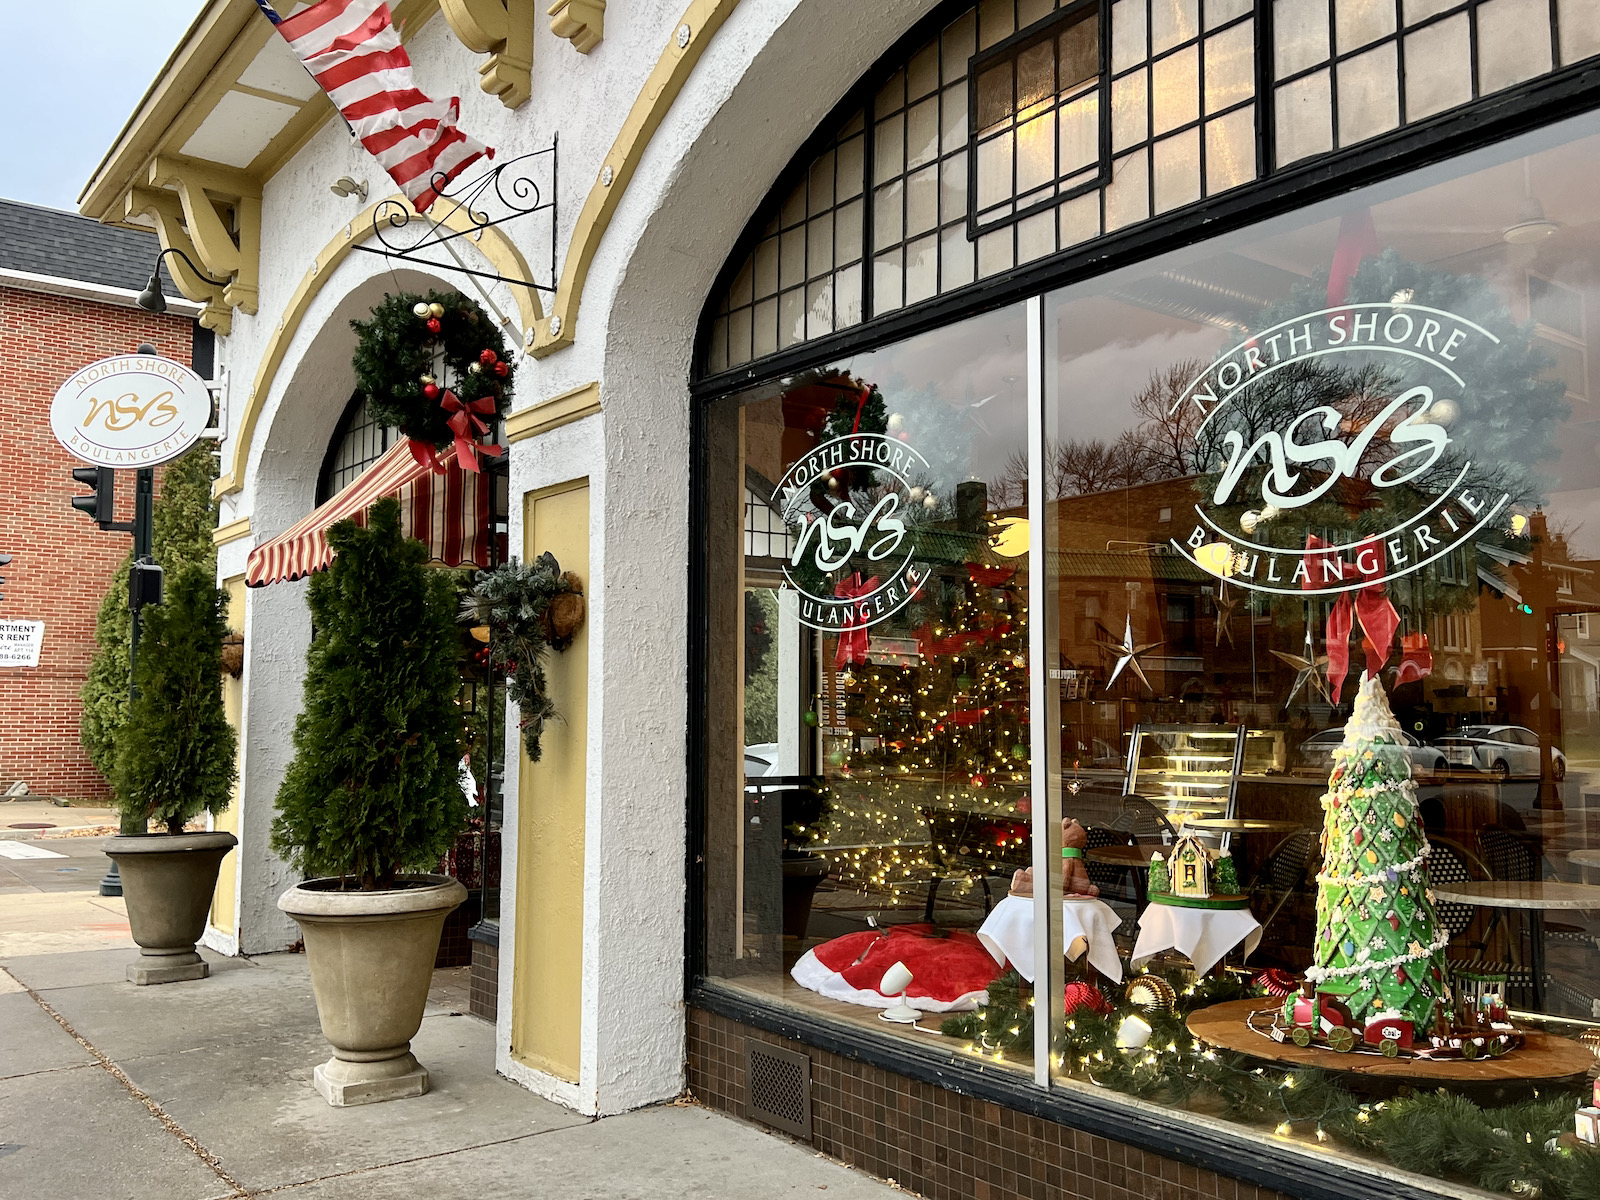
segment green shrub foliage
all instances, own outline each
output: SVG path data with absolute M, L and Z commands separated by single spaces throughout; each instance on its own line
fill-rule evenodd
M 307 597 L 315 632 L 308 654 L 303 707 L 293 734 L 295 754 L 278 795 L 272 847 L 308 877 L 337 877 L 364 890 L 393 888 L 401 870 L 433 870 L 465 826 L 468 808 L 458 780 L 461 730 L 457 582 L 453 575 L 425 567 L 426 548 L 401 534 L 399 503 L 385 498 L 371 508 L 366 529 L 346 520 L 331 527 L 327 538 L 337 555 L 329 569 L 312 577 Z
M 218 813 L 228 806 L 235 777 L 236 733 L 225 717 L 221 693 L 221 643 L 226 630 L 226 594 L 214 586 L 211 569 L 191 562 L 167 582 L 165 603 L 146 608 L 136 675 L 138 695 L 129 707 L 127 720 L 118 737 L 113 783 L 118 805 L 127 815 L 164 824 L 171 833 L 181 832 L 186 822 L 203 811 Z
M 128 717 L 131 617 L 127 601 L 131 551 L 119 566 L 100 605 L 95 630 L 96 650 L 82 691 L 81 744 L 98 770 L 109 780 L 114 776 L 117 758 L 116 737 Z M 217 508 L 210 491 L 218 469 L 209 441 L 202 441 L 190 452 L 162 468 L 152 519 L 152 555 L 172 579 L 186 563 L 198 563 L 214 576 L 216 556 L 212 535 L 217 523 Z M 134 472 L 123 471 L 117 483 L 124 512 L 129 510 L 127 494 L 133 486 Z M 126 537 L 121 534 L 106 534 L 84 521 L 79 531 L 86 537 Z

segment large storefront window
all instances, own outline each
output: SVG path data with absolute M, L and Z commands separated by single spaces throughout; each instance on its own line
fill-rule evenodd
M 710 630 L 710 662 L 707 975 L 809 1013 L 1028 1072 L 1044 1087 L 1112 1092 L 1309 1147 L 1485 1184 L 1482 1142 L 1507 1128 L 1555 1162 L 1584 1095 L 1600 1013 L 1599 830 L 1587 820 L 1600 754 L 1600 391 L 1587 313 L 1600 288 L 1600 122 L 1593 115 L 712 405 L 708 449 Z

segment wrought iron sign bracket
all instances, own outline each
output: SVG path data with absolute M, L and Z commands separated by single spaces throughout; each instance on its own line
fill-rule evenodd
M 557 217 L 557 136 L 548 147 L 509 159 L 439 195 L 429 213 L 420 213 L 403 201 L 388 198 L 372 210 L 373 238 L 353 248 L 409 265 L 457 273 L 554 294 L 557 280 L 556 243 Z M 486 230 L 537 214 L 548 214 L 549 283 L 467 266 L 454 243 L 463 237 L 476 244 Z

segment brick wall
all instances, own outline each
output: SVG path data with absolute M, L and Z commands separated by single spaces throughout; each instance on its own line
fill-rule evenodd
M 192 321 L 188 318 L 0 287 L 0 520 L 0 552 L 15 556 L 0 587 L 0 617 L 46 622 L 39 667 L 0 669 L 0 791 L 19 778 L 38 794 L 97 799 L 109 795 L 107 785 L 79 746 L 80 692 L 92 656 L 95 616 L 111 577 L 131 543 L 127 533 L 103 533 L 86 516 L 69 507 L 72 495 L 87 494 L 73 483 L 69 471 L 80 463 L 59 446 L 50 432 L 49 407 L 55 391 L 75 369 L 96 359 L 132 351 L 147 341 L 163 355 L 188 365 L 192 351 Z M 132 471 L 118 477 L 118 517 L 131 520 L 133 500 Z
M 498 953 L 498 940 L 492 942 L 474 937 L 471 942 L 471 968 L 469 980 L 469 1011 L 474 1015 L 492 1022 L 496 1020 L 499 982 Z
M 687 1078 L 691 1094 L 708 1105 L 739 1117 L 745 1116 L 746 1039 L 754 1039 L 810 1056 L 811 1067 L 813 1147 L 828 1155 L 933 1200 L 1007 1200 L 1076 1197 L 1086 1200 L 1189 1200 L 1201 1197 L 1228 1200 L 1291 1200 L 1280 1193 L 1177 1162 L 1160 1155 L 889 1072 L 691 1007 L 688 1011 Z

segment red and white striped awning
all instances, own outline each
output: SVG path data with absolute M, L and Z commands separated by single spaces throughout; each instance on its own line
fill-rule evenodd
M 364 525 L 368 508 L 381 497 L 396 496 L 402 506 L 402 532 L 429 545 L 430 559 L 454 567 L 468 562 L 487 567 L 489 558 L 491 480 L 482 474 L 463 471 L 452 454 L 442 460 L 446 471 L 441 475 L 415 460 L 404 437 L 341 492 L 281 534 L 255 548 L 248 558 L 246 585 L 253 587 L 294 580 L 327 567 L 335 556 L 324 535 L 331 525 L 350 516 Z

